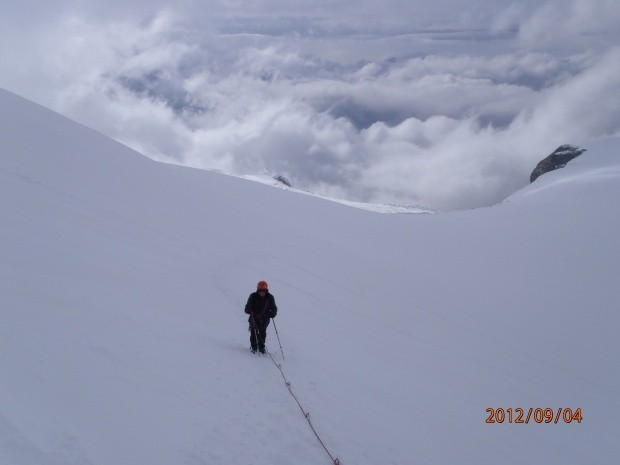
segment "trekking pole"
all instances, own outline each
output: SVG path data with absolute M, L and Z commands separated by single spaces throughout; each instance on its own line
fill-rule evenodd
M 282 347 L 279 336 L 277 329 L 277 327 L 275 323 L 275 319 L 272 318 L 273 323 L 274 327 L 277 337 L 281 351 L 283 359 L 285 359 Z

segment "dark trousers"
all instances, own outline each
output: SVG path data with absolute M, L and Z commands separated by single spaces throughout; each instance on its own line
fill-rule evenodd
M 265 344 L 267 332 L 267 328 L 259 326 L 256 330 L 250 324 L 250 343 L 252 349 L 256 349 L 265 350 Z M 257 332 L 258 334 L 258 342 L 257 339 Z

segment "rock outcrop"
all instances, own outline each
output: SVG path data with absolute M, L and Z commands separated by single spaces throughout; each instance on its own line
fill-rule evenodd
M 563 145 L 559 147 L 551 154 L 539 162 L 531 174 L 530 178 L 530 182 L 534 182 L 541 175 L 554 170 L 564 167 L 571 160 L 579 156 L 587 150 L 571 145 Z

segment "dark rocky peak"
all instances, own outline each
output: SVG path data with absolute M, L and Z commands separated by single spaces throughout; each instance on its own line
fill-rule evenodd
M 534 182 L 541 175 L 554 170 L 565 167 L 568 162 L 584 153 L 587 150 L 571 145 L 563 145 L 559 147 L 551 154 L 539 162 L 531 174 L 530 178 L 530 182 Z

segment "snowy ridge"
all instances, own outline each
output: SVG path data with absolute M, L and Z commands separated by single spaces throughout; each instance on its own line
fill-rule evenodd
M 267 280 L 279 306 L 277 324 L 286 356 L 283 367 L 323 438 L 342 464 L 612 464 L 620 455 L 617 438 L 620 392 L 617 285 L 620 276 L 618 139 L 588 145 L 588 152 L 495 207 L 434 215 L 383 215 L 225 175 L 157 163 L 93 131 L 5 91 L 0 91 L 0 294 L 3 300 L 0 333 L 0 463 L 14 465 L 329 464 L 270 360 L 249 354 L 245 301 L 259 279 Z M 485 424 L 488 408 L 581 408 L 582 423 Z M 277 357 L 275 334 L 270 326 L 267 343 Z
M 276 179 L 270 174 L 263 175 L 258 174 L 256 175 L 248 175 L 242 176 L 242 178 L 287 190 L 308 195 L 353 207 L 378 213 L 399 213 L 408 214 L 433 213 L 433 210 L 423 207 L 415 205 L 402 205 L 380 204 L 357 202 L 323 196 L 307 191 L 288 186 Z

